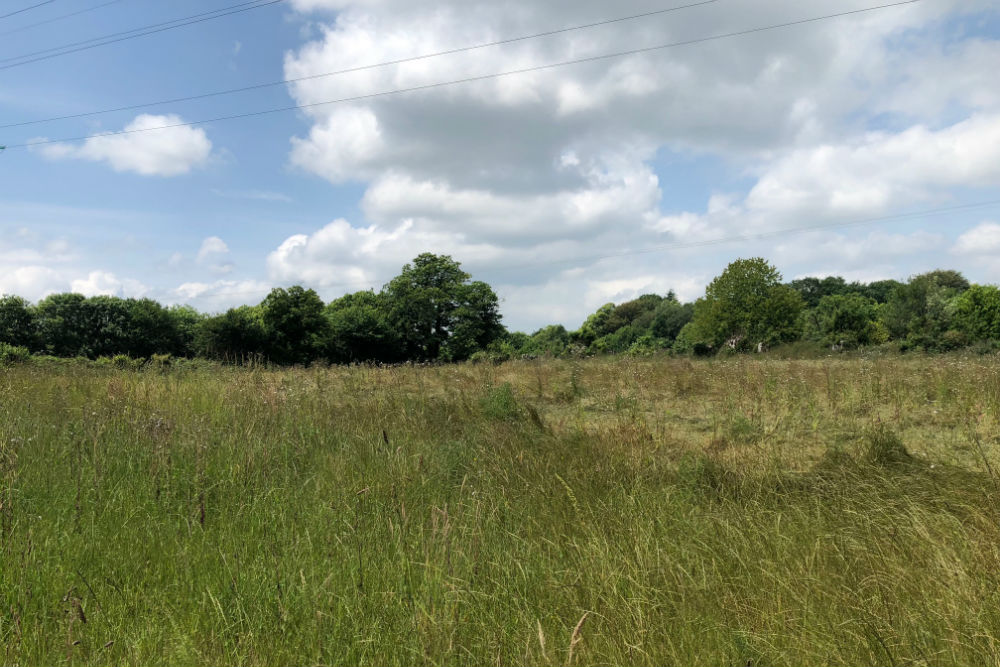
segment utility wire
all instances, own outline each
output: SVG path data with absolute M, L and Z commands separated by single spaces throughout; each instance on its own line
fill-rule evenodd
M 0 36 L 9 35 L 31 29 L 39 26 L 48 24 L 62 20 L 121 2 L 123 0 L 110 0 L 101 4 L 59 16 L 45 20 L 26 25 L 13 29 L 2 32 L 0 32 Z
M 787 228 L 748 234 L 720 237 L 698 241 L 667 244 L 635 249 L 628 249 L 612 253 L 508 265 L 489 269 L 480 273 L 502 272 L 542 267 L 590 262 L 676 250 L 688 249 L 742 242 L 755 241 L 796 234 L 913 219 L 926 218 L 948 213 L 968 211 L 1000 206 L 1000 199 L 995 199 L 973 203 L 884 216 Z M 374 281 L 354 281 L 321 286 L 325 288 L 375 287 Z M 239 291 L 219 292 L 205 296 L 213 298 L 218 297 L 252 295 L 258 294 L 263 290 L 243 290 Z
M 55 0 L 45 0 L 45 1 L 11 12 L 6 14 L 0 15 L 0 19 L 6 18 L 12 16 L 55 2 Z
M 266 0 L 262 2 L 254 0 L 236 5 L 195 15 L 90 39 L 17 56 L 0 59 L 0 63 L 10 63 L 0 66 L 1 71 L 86 50 L 200 23 L 276 4 L 286 0 Z
M 699 2 L 596 22 L 485 43 L 388 61 L 300 77 L 183 97 L 81 113 L 4 125 L 0 125 L 0 129 L 94 116 L 160 105 L 179 103 L 244 92 L 368 70 L 503 45 L 560 34 L 654 16 L 714 3 L 719 0 L 704 0 Z
M 7 145 L 9 149 L 66 142 L 83 141 L 97 137 L 122 135 L 206 124 L 307 109 L 329 105 L 373 99 L 405 93 L 429 90 L 455 85 L 490 80 L 515 75 L 552 69 L 577 64 L 600 61 L 677 47 L 702 43 L 800 25 L 883 9 L 913 4 L 922 0 L 903 0 L 898 2 L 744 30 L 700 38 L 575 59 L 495 73 L 384 91 L 319 102 L 281 107 L 194 121 L 176 123 L 148 128 L 125 129 L 101 134 L 59 139 L 50 139 Z
M 149 29 L 162 27 L 188 20 L 199 18 L 258 3 L 263 0 L 249 0 L 239 4 L 193 15 L 127 30 L 117 32 L 54 47 L 47 48 L 15 56 L 0 59 L 0 63 L 24 59 L 37 55 L 57 51 L 121 36 L 139 32 Z

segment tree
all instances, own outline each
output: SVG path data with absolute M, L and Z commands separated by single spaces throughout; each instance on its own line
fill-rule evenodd
M 329 336 L 329 323 L 324 314 L 325 305 L 315 291 L 297 285 L 287 289 L 276 288 L 271 291 L 261 304 L 261 315 L 267 339 L 266 355 L 274 362 L 285 364 L 305 364 L 321 356 Z
M 262 356 L 264 352 L 267 338 L 259 307 L 243 306 L 229 310 L 224 314 L 203 319 L 196 327 L 193 346 L 198 356 L 230 362 L 244 362 Z
M 20 297 L 11 295 L 0 298 L 0 343 L 6 343 L 13 346 L 19 346 L 34 350 L 36 342 L 34 333 L 35 323 L 35 314 L 29 302 Z
M 345 363 L 361 361 L 398 361 L 402 359 L 398 338 L 390 322 L 384 298 L 370 291 L 363 291 L 344 296 L 331 302 L 326 308 L 325 312 L 329 325 L 329 334 L 326 349 L 327 358 L 334 362 Z
M 118 297 L 101 295 L 86 299 L 80 305 L 85 328 L 82 345 L 81 354 L 93 357 L 112 356 L 119 354 L 128 354 L 133 357 L 129 348 L 131 343 L 129 310 L 126 301 Z
M 694 309 L 693 304 L 681 304 L 672 292 L 656 307 L 650 329 L 653 336 L 669 343 L 673 342 L 686 324 L 692 320 Z
M 815 308 L 821 299 L 826 296 L 844 294 L 858 287 L 857 285 L 848 285 L 844 279 L 840 277 L 831 276 L 824 278 L 808 277 L 792 281 L 787 285 L 796 290 L 802 297 L 807 308 Z
M 521 353 L 538 356 L 562 356 L 567 350 L 571 342 L 571 336 L 563 325 L 549 325 L 533 333 L 528 341 L 522 346 Z
M 805 335 L 809 338 L 825 345 L 843 345 L 849 347 L 882 343 L 888 339 L 888 332 L 878 320 L 880 308 L 874 300 L 859 294 L 839 294 L 824 296 L 815 308 L 808 310 L 805 314 Z
M 470 276 L 462 270 L 460 264 L 449 256 L 424 253 L 402 268 L 402 273 L 385 286 L 383 293 L 389 312 L 390 322 L 398 334 L 405 358 L 428 360 L 442 359 L 459 360 L 467 358 L 478 346 L 480 350 L 503 334 L 499 310 L 499 301 L 492 289 L 484 283 L 469 283 Z M 449 340 L 454 334 L 458 336 L 449 346 Z
M 614 314 L 616 308 L 614 303 L 606 303 L 600 307 L 597 311 L 589 316 L 577 331 L 571 334 L 573 341 L 588 347 L 593 344 L 596 340 L 606 335 L 615 329 L 608 325 Z
M 705 342 L 718 348 L 730 340 L 738 349 L 748 349 L 760 343 L 769 344 L 794 340 L 800 335 L 798 322 L 804 303 L 798 292 L 792 288 L 781 284 L 781 274 L 761 257 L 734 261 L 707 287 L 705 296 L 696 302 L 689 337 L 696 332 Z
M 53 355 L 66 357 L 79 356 L 91 356 L 92 352 L 91 327 L 88 321 L 85 305 L 86 299 L 82 294 L 65 293 L 52 295 L 40 301 L 36 307 L 36 325 L 39 337 L 38 342 L 39 349 Z
M 899 285 L 892 293 L 882 313 L 883 320 L 893 338 L 902 339 L 907 338 L 914 346 L 937 347 L 945 332 L 952 328 L 952 317 L 954 309 L 954 300 L 969 287 L 969 283 L 958 272 L 938 270 L 915 276 L 906 285 Z
M 972 340 L 1000 340 L 1000 290 L 995 286 L 972 285 L 956 299 L 954 307 L 955 325 Z
M 449 336 L 441 348 L 441 359 L 455 361 L 469 359 L 477 350 L 484 350 L 493 342 L 502 338 L 506 331 L 502 324 L 499 309 L 499 299 L 490 286 L 484 282 L 476 281 L 463 286 L 458 290 L 459 296 L 456 307 L 452 315 L 453 325 Z
M 116 353 L 125 353 L 134 358 L 147 358 L 155 354 L 168 354 L 180 356 L 185 354 L 189 346 L 188 332 L 181 329 L 183 322 L 177 313 L 186 311 L 171 311 L 152 299 L 126 299 L 124 305 L 127 316 L 125 325 L 123 346 Z
M 196 338 L 199 326 L 207 317 L 190 306 L 182 305 L 176 305 L 167 308 L 168 315 L 172 321 L 171 327 L 175 335 L 175 346 L 169 353 L 177 356 L 196 356 Z
M 879 304 L 883 304 L 887 303 L 895 289 L 896 289 L 904 284 L 892 279 L 872 282 L 866 285 L 862 285 L 859 291 L 860 294 L 874 300 Z

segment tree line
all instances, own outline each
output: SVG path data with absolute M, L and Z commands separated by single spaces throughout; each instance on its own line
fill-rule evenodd
M 85 297 L 79 294 L 54 294 L 33 305 L 18 296 L 0 297 L 0 344 L 8 357 L 27 354 L 96 358 L 124 355 L 137 359 L 163 355 L 204 358 L 239 363 L 260 359 L 279 364 L 305 364 L 321 360 L 332 363 L 426 361 L 461 361 L 484 349 L 504 335 L 497 296 L 488 284 L 473 280 L 451 257 L 424 253 L 402 269 L 380 292 L 362 291 L 325 303 L 315 291 L 298 286 L 273 289 L 259 305 L 235 307 L 212 317 L 185 306 L 165 307 L 151 299 L 127 299 L 109 296 Z
M 907 281 L 850 282 L 838 277 L 800 279 L 785 283 L 777 269 L 762 258 L 741 259 L 730 264 L 694 303 L 682 303 L 672 291 L 665 295 L 648 294 L 625 303 L 603 305 L 574 332 L 555 324 L 529 334 L 509 331 L 502 325 L 498 297 L 488 284 L 473 280 L 452 257 L 424 253 L 408 264 L 382 290 L 351 293 L 325 304 L 315 291 L 298 286 L 274 289 L 259 305 L 236 307 L 212 317 L 185 306 L 165 307 L 153 300 L 57 293 L 32 304 L 17 296 L 0 297 L 0 359 L 40 355 L 95 358 L 123 355 L 137 360 L 157 356 L 196 357 L 239 363 L 257 359 L 279 364 L 434 361 L 598 354 L 646 354 L 658 351 L 699 355 L 752 351 L 802 341 L 839 350 L 892 343 L 902 350 L 946 351 L 974 344 L 991 348 L 1000 338 L 1000 288 L 971 284 L 957 271 L 939 270 L 915 276 Z
M 889 279 L 869 283 L 849 282 L 840 277 L 804 278 L 785 283 L 777 269 L 762 258 L 736 260 L 708 285 L 704 296 L 693 303 L 681 303 L 672 292 L 665 296 L 645 295 L 622 304 L 606 304 L 590 315 L 578 331 L 568 331 L 562 326 L 548 326 L 530 336 L 512 334 L 507 337 L 528 354 L 621 353 L 641 354 L 662 350 L 694 355 L 759 351 L 779 345 L 800 342 L 841 350 L 891 343 L 900 350 L 948 351 L 976 344 L 985 349 L 1000 347 L 1000 290 L 996 286 L 971 284 L 958 271 L 937 270 L 917 275 L 904 282 Z

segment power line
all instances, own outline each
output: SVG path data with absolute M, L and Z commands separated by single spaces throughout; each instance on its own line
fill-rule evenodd
M 905 220 L 931 217 L 943 214 L 1000 206 L 1000 199 L 996 199 L 973 203 L 884 216 L 787 228 L 748 234 L 720 237 L 698 241 L 667 244 L 635 249 L 628 249 L 613 253 L 517 264 L 491 268 L 488 272 L 502 272 L 557 265 L 574 264 L 675 250 L 689 249 L 740 242 L 756 241 L 788 235 Z M 356 281 L 323 285 L 322 289 L 358 287 L 375 287 L 374 281 Z M 261 290 L 242 290 L 237 291 L 212 293 L 209 298 L 260 294 Z
M 26 25 L 10 30 L 0 32 L 0 36 L 8 35 L 20 32 L 75 16 L 102 8 L 114 4 L 121 2 L 123 0 L 110 0 L 101 4 L 52 18 Z
M 4 70 L 116 43 L 220 18 L 276 4 L 286 0 L 255 0 L 195 15 L 107 35 L 17 56 L 0 59 L 0 63 L 11 63 L 0 66 L 0 70 Z
M 714 41 L 816 22 L 846 16 L 917 3 L 923 0 L 904 0 L 897 2 L 827 15 L 694 39 L 569 60 L 496 73 L 354 96 L 332 100 L 298 105 L 294 105 L 207 119 L 143 128 L 126 129 L 95 135 L 58 139 L 51 139 L 8 145 L 9 149 L 57 143 L 81 141 L 97 137 L 126 135 L 134 133 L 193 126 L 300 110 L 335 104 L 353 102 L 390 96 L 405 93 L 423 91 L 461 84 L 490 80 L 515 75 L 552 69 L 577 64 L 595 62 L 666 49 Z
M 0 19 L 6 18 L 12 16 L 55 2 L 55 0 L 44 0 L 44 1 L 6 14 L 0 15 Z
M 192 19 L 196 19 L 223 12 L 256 4 L 263 0 L 249 0 L 239 4 L 193 15 L 127 30 L 117 32 L 93 38 L 83 40 L 55 47 L 51 47 L 15 56 L 0 59 L 0 63 L 2 63 L 29 58 L 40 54 L 44 54 L 102 41 L 147 30 L 171 25 Z
M 153 106 L 178 103 L 290 84 L 305 81 L 368 70 L 503 45 L 560 34 L 654 16 L 714 3 L 719 0 L 705 0 L 698 2 L 580 25 L 452 49 L 317 74 L 188 96 L 120 107 L 10 124 L 0 125 L 0 129 L 94 116 L 117 112 L 133 110 Z

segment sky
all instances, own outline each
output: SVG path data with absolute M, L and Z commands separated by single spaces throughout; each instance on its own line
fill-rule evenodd
M 131 110 L 0 129 L 0 219 L 0 291 L 35 300 L 59 291 L 149 297 L 213 312 L 262 299 L 272 287 L 303 284 L 329 300 L 351 291 L 378 289 L 420 252 L 448 253 L 497 291 L 507 327 L 529 332 L 553 322 L 575 328 L 600 305 L 671 290 L 691 301 L 735 258 L 763 255 L 789 279 L 839 274 L 851 280 L 900 279 L 935 268 L 957 268 L 974 282 L 1000 283 L 1000 8 L 994 0 L 931 0 L 720 39 L 707 38 L 884 4 L 892 0 L 620 0 L 283 0 L 213 20 L 25 64 L 19 56 L 239 4 L 239 0 L 54 0 L 0 20 L 0 126 L 140 104 Z M 654 15 L 435 57 L 413 57 L 648 13 Z M 498 77 L 488 75 L 691 40 L 695 43 Z M 264 83 L 274 86 L 183 102 L 162 101 Z M 197 121 L 302 105 L 299 109 L 224 121 Z M 0 16 L 37 3 L 30 0 L 0 0 Z M 471 78 L 475 81 L 370 97 L 382 93 Z

